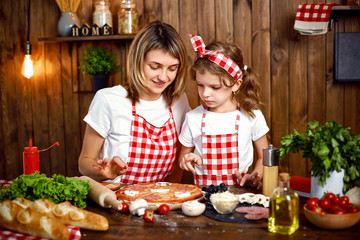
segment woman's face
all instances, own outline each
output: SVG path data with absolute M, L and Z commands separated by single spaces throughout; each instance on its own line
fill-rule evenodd
M 179 60 L 163 50 L 157 49 L 148 52 L 144 59 L 143 71 L 147 84 L 147 91 L 140 93 L 140 99 L 151 101 L 156 100 L 160 97 L 162 93 L 174 80 L 176 78 L 180 62 Z
M 233 100 L 232 96 L 234 92 L 238 90 L 241 84 L 241 80 L 234 84 L 234 86 L 230 87 L 225 86 L 220 76 L 213 74 L 208 71 L 201 73 L 197 71 L 196 74 L 196 80 L 198 87 L 198 92 L 200 97 L 204 103 L 208 106 L 210 111 L 223 113 L 224 112 L 228 112 L 236 110 L 237 105 L 236 101 Z

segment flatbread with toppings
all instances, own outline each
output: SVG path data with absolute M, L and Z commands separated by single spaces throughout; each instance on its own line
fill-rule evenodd
M 173 204 L 182 203 L 191 200 L 197 199 L 203 196 L 202 195 L 201 189 L 197 186 L 189 184 L 185 184 L 164 182 L 158 182 L 156 183 L 143 183 L 126 186 L 122 187 L 116 194 L 118 199 L 129 202 L 132 202 L 138 199 L 145 199 L 148 203 L 152 203 L 157 205 L 165 203 L 166 204 Z

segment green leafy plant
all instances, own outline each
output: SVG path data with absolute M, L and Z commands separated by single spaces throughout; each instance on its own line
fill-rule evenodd
M 295 130 L 293 134 L 288 135 L 282 138 L 280 152 L 280 159 L 283 159 L 288 152 L 295 153 L 302 151 L 302 157 L 311 161 L 312 165 L 310 169 L 311 176 L 319 177 L 318 185 L 322 186 L 326 183 L 326 179 L 330 176 L 330 172 L 334 171 L 339 172 L 344 168 L 344 182 L 343 193 L 352 188 L 356 182 L 360 183 L 360 135 L 350 134 L 350 128 L 344 128 L 339 124 L 334 121 L 327 122 L 323 125 L 321 125 L 316 121 L 309 123 L 305 133 L 300 133 Z
M 108 52 L 107 48 L 95 47 L 93 46 L 84 51 L 84 58 L 80 64 L 80 65 L 79 69 L 85 74 L 89 74 L 93 75 L 100 74 L 110 74 L 118 71 L 119 70 L 119 66 L 117 66 L 114 60 L 114 54 L 110 52 Z

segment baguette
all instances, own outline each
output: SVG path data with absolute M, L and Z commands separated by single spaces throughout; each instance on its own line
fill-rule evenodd
M 38 199 L 32 203 L 29 207 L 30 208 L 40 213 L 49 217 L 52 217 L 63 223 L 63 224 L 76 226 L 84 229 L 100 231 L 104 231 L 108 230 L 109 226 L 107 218 L 99 214 L 94 213 L 74 206 L 68 201 L 56 204 L 51 201 L 47 199 Z
M 6 200 L 0 203 L 0 227 L 2 227 L 14 231 L 38 237 L 60 240 L 68 240 L 70 236 L 69 232 L 66 226 L 57 220 L 43 215 L 40 213 L 29 208 L 24 208 L 19 204 L 10 200 Z

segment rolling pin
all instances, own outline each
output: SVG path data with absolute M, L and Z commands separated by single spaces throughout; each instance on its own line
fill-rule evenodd
M 80 176 L 82 177 L 78 177 L 78 179 L 83 180 L 89 180 L 91 187 L 89 191 L 88 196 L 96 203 L 102 207 L 107 208 L 112 208 L 118 211 L 122 209 L 122 201 L 117 200 L 116 194 L 113 191 L 94 180 L 86 176 Z

